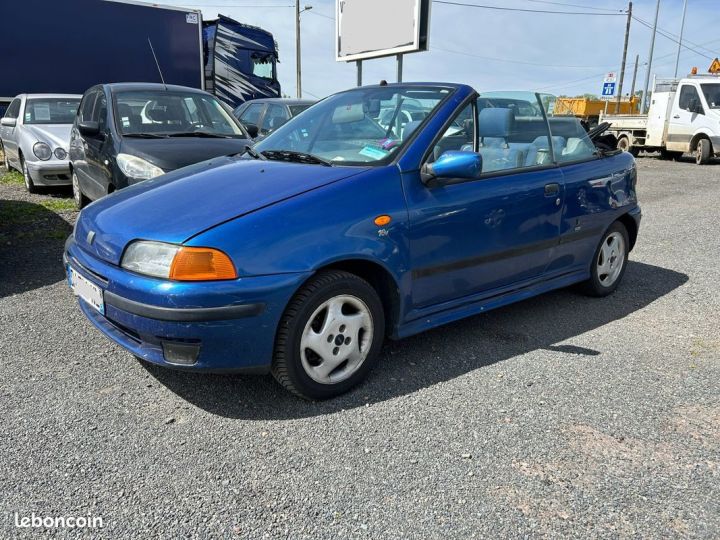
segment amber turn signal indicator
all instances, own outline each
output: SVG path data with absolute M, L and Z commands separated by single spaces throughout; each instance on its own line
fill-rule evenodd
M 175 256 L 172 262 L 169 275 L 170 280 L 187 281 L 227 280 L 237 278 L 237 273 L 231 260 L 226 254 L 218 250 L 210 248 L 182 247 Z
M 392 218 L 388 215 L 379 215 L 381 216 L 377 216 L 374 220 L 375 225 L 381 227 L 387 225 L 391 222 Z

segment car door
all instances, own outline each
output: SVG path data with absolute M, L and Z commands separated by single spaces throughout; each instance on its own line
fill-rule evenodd
M 13 167 L 20 168 L 18 152 L 18 143 L 17 138 L 18 128 L 17 123 L 20 119 L 21 98 L 15 98 L 11 103 L 6 112 L 4 118 L 11 120 L 15 120 L 16 124 L 15 126 L 0 125 L 0 138 L 2 138 L 3 148 L 9 162 Z
M 697 88 L 693 84 L 685 83 L 680 86 L 676 95 L 676 100 L 671 112 L 668 124 L 667 146 L 668 150 L 688 152 L 690 148 L 690 143 L 692 138 L 695 133 L 704 123 L 705 118 L 704 111 Z
M 102 89 L 97 91 L 89 120 L 98 123 L 98 134 L 84 137 L 85 145 L 85 158 L 87 170 L 87 178 L 88 182 L 86 194 L 94 200 L 104 196 L 113 190 L 111 172 L 106 150 L 109 143 L 107 124 L 107 99 Z
M 550 142 L 546 123 L 540 114 L 521 125 L 514 122 L 514 113 L 507 108 L 498 115 L 475 113 L 476 103 L 464 107 L 429 151 L 426 160 L 431 161 L 448 150 L 477 150 L 483 158 L 482 178 L 430 188 L 421 182 L 418 172 L 405 173 L 403 179 L 410 219 L 409 239 L 412 269 L 412 303 L 415 310 L 468 297 L 480 298 L 527 285 L 543 275 L 558 241 L 563 193 L 562 174 L 546 157 Z M 497 147 L 488 142 L 494 135 L 504 139 Z M 495 127 L 486 119 L 492 116 L 503 116 Z M 478 135 L 486 141 L 481 147 Z

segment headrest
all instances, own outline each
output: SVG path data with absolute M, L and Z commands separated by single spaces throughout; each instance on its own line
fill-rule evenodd
M 481 138 L 486 137 L 498 137 L 505 138 L 509 137 L 514 126 L 514 115 L 512 110 L 507 108 L 483 108 L 479 114 L 479 135 Z

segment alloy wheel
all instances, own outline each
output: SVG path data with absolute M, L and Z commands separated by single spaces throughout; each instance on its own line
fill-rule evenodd
M 611 287 L 618 278 L 623 268 L 625 257 L 625 241 L 623 235 L 616 231 L 608 235 L 605 239 L 600 249 L 597 259 L 597 273 L 598 279 L 604 287 Z
M 313 313 L 306 324 L 301 339 L 300 350 L 301 362 L 304 370 L 311 379 L 322 384 L 336 384 L 349 378 L 360 368 L 367 357 L 373 342 L 373 322 L 370 310 L 364 302 L 355 296 L 347 295 L 339 295 L 331 298 L 320 305 Z

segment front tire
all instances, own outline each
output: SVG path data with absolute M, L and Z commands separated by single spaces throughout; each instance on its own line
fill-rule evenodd
M 703 165 L 708 164 L 712 155 L 712 145 L 710 140 L 702 138 L 698 141 L 695 155 L 697 165 Z
M 22 172 L 26 188 L 29 193 L 33 194 L 38 192 L 38 190 L 34 183 L 30 174 L 29 169 L 26 162 L 22 156 L 20 157 Z
M 77 210 L 82 210 L 88 203 L 88 199 L 82 192 L 77 175 L 74 169 L 72 172 L 72 184 L 73 196 Z
M 342 271 L 330 270 L 319 273 L 298 291 L 287 307 L 278 328 L 271 372 L 278 382 L 290 392 L 309 400 L 321 400 L 330 398 L 346 392 L 364 379 L 377 362 L 384 337 L 385 323 L 383 305 L 375 289 L 368 282 L 353 274 Z
M 604 297 L 614 292 L 622 279 L 628 262 L 629 246 L 629 239 L 627 231 L 623 224 L 616 220 L 605 233 L 595 252 L 590 269 L 591 277 L 583 284 L 585 293 L 591 296 Z

